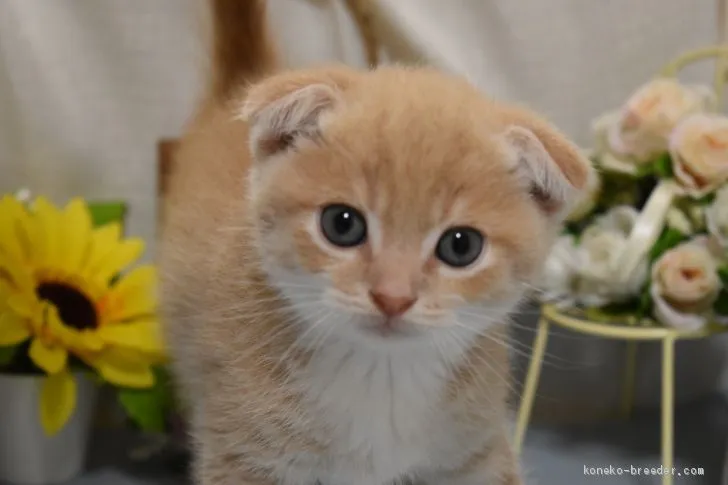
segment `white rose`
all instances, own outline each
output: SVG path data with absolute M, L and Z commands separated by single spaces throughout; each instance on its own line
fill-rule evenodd
M 637 295 L 646 279 L 647 273 L 646 263 L 642 262 L 627 280 L 623 281 L 614 271 L 615 264 L 626 244 L 629 235 L 638 216 L 636 209 L 628 206 L 620 206 L 614 208 L 595 221 L 593 225 L 584 230 L 577 250 L 578 268 L 577 272 L 576 291 L 579 301 L 587 305 L 603 305 L 609 303 L 623 301 Z
M 726 258 L 728 258 L 728 185 L 718 191 L 714 200 L 710 206 L 705 211 L 706 224 L 709 232 L 714 243 L 717 247 L 719 251 L 723 253 Z
M 680 245 L 664 253 L 652 266 L 652 281 L 650 290 L 654 303 L 654 313 L 656 318 L 664 324 L 683 330 L 697 330 L 707 322 L 710 311 L 721 289 L 721 283 L 717 273 L 717 265 L 707 246 L 705 238 L 697 238 Z
M 699 197 L 713 191 L 728 180 L 728 117 L 716 114 L 696 114 L 685 119 L 676 126 L 670 138 L 669 148 L 673 163 L 673 169 L 677 180 L 686 190 L 689 194 L 695 197 Z
M 577 263 L 576 257 L 576 248 L 573 235 L 564 235 L 559 238 L 554 245 L 547 259 L 543 268 L 541 281 L 539 285 L 544 292 L 543 297 L 546 300 L 558 300 L 573 297 L 574 281 Z

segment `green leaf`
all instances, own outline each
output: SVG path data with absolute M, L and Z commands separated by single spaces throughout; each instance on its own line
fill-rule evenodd
M 89 208 L 94 226 L 98 227 L 113 222 L 122 222 L 126 213 L 126 204 L 122 202 L 89 202 Z
M 615 303 L 610 304 L 600 307 L 601 311 L 605 314 L 615 316 L 621 316 L 634 314 L 639 308 L 639 300 L 634 299 L 625 302 Z
M 166 415 L 164 407 L 153 389 L 139 390 L 141 389 L 119 389 L 118 394 L 119 401 L 130 419 L 144 431 L 155 432 L 163 432 L 165 428 L 165 421 Z
M 728 315 L 728 290 L 723 289 L 720 294 L 714 305 L 714 310 L 717 314 L 722 315 Z
M 638 310 L 639 300 L 632 300 L 625 303 L 610 304 L 602 307 L 590 307 L 585 310 L 585 314 L 589 319 L 600 322 L 625 324 L 630 325 L 636 323 L 638 316 Z
M 119 388 L 118 393 L 118 399 L 130 419 L 141 429 L 148 432 L 163 432 L 166 427 L 167 418 L 172 411 L 173 403 L 171 388 L 167 375 L 163 368 L 155 369 L 156 378 L 154 387 L 147 389 L 139 389 Z
M 718 274 L 724 286 L 728 287 L 728 266 L 723 266 L 718 268 Z
M 578 240 L 579 236 L 580 236 L 581 230 L 576 224 L 568 224 L 568 223 L 564 225 L 563 230 L 564 235 L 570 235 L 576 240 L 574 241 Z
M 0 347 L 0 367 L 8 365 L 13 359 L 18 349 L 17 344 L 12 346 L 6 346 Z
M 653 164 L 653 171 L 658 177 L 663 178 L 673 178 L 674 175 L 671 158 L 669 154 L 665 153 L 657 159 L 655 161 Z
M 634 320 L 638 315 L 640 304 L 640 299 L 632 299 L 625 302 L 613 303 L 598 307 L 591 307 L 586 309 L 586 316 L 592 320 L 604 322 L 619 322 L 628 324 Z
M 652 311 L 653 302 L 652 297 L 649 290 L 650 286 L 650 281 L 647 281 L 642 293 L 640 297 L 640 301 L 638 313 L 643 318 L 647 316 L 651 315 Z
M 699 205 L 708 205 L 712 204 L 715 199 L 716 195 L 715 192 L 706 195 L 700 198 L 696 199 L 694 199 L 694 202 Z
M 661 235 L 650 250 L 650 262 L 654 262 L 665 252 L 673 248 L 686 240 L 686 236 L 674 228 L 666 227 L 663 231 Z
M 645 163 L 638 166 L 636 172 L 633 176 L 633 178 L 640 179 L 648 176 L 655 175 L 655 163 Z

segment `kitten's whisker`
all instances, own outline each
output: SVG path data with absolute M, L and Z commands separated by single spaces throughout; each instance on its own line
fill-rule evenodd
M 273 371 L 277 369 L 299 345 L 299 343 L 304 341 L 312 332 L 328 318 L 334 313 L 329 309 L 325 309 L 324 315 L 320 318 L 314 323 L 309 326 L 301 335 L 299 335 L 278 360 L 277 364 L 274 366 Z
M 293 309 L 284 307 L 277 309 L 258 309 L 249 312 L 247 308 L 242 307 L 235 309 L 235 308 L 224 311 L 219 311 L 215 313 L 209 313 L 204 317 L 210 321 L 222 323 L 239 320 L 248 320 L 257 319 L 265 317 L 280 318 L 286 318 L 288 314 L 293 313 Z M 314 302 L 307 302 L 295 305 L 297 309 L 304 309 L 313 306 L 321 305 L 321 302 L 316 301 Z
M 482 355 L 476 350 L 469 353 L 469 355 L 485 365 L 488 369 L 491 372 L 499 378 L 506 386 L 510 392 L 514 393 L 518 392 L 510 378 L 510 374 L 506 368 L 505 372 L 498 370 L 493 363 L 488 360 L 487 356 Z M 461 336 L 457 336 L 454 332 L 450 332 L 450 335 L 457 340 L 459 340 Z M 496 339 L 491 339 L 502 346 L 504 344 Z M 479 379 L 479 375 L 476 371 L 476 375 Z M 487 337 L 493 337 L 491 336 L 483 335 Z
M 468 369 L 472 374 L 476 386 L 482 391 L 482 395 L 487 399 L 489 405 L 492 405 L 492 400 L 490 396 L 491 392 L 487 392 L 488 384 L 482 374 L 482 372 L 479 372 L 472 360 L 472 352 L 466 352 L 463 357 L 462 366 L 462 370 Z M 455 333 L 449 330 L 443 335 L 460 345 L 463 345 Z
M 516 353 L 517 354 L 530 360 L 532 356 L 532 347 L 525 343 L 513 339 L 509 342 L 496 338 L 487 328 L 482 330 L 473 328 L 454 319 L 453 323 L 457 326 L 475 334 L 482 336 Z M 560 370 L 566 370 L 583 369 L 585 366 L 577 364 L 569 360 L 551 353 L 545 352 L 543 360 L 544 364 Z
M 316 355 L 317 351 L 321 349 L 325 343 L 328 338 L 332 335 L 337 325 L 329 325 L 329 328 L 321 335 L 323 335 L 316 346 L 314 348 L 311 355 Z M 350 318 L 345 324 L 349 324 L 352 318 Z

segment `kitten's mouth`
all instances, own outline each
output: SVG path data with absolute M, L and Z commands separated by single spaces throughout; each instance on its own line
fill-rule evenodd
M 410 323 L 400 318 L 382 317 L 378 316 L 365 319 L 361 326 L 366 333 L 382 338 L 390 339 L 411 337 L 417 335 L 418 329 Z

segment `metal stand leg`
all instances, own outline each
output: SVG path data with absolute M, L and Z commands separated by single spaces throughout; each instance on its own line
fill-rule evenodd
M 662 422 L 661 426 L 662 430 L 661 442 L 663 467 L 671 472 L 663 475 L 663 485 L 671 485 L 673 482 L 672 472 L 673 462 L 673 436 L 674 414 L 674 373 L 675 357 L 674 353 L 675 341 L 672 336 L 668 336 L 663 340 L 662 379 Z
M 636 373 L 636 369 L 638 345 L 638 341 L 627 341 L 627 352 L 624 372 L 624 376 L 622 396 L 622 416 L 625 420 L 630 418 L 634 403 L 634 396 Z
M 514 443 L 516 453 L 521 453 L 523 442 L 530 417 L 537 388 L 547 342 L 549 329 L 550 324 L 546 318 L 541 317 L 538 326 L 538 330 L 533 347 L 533 350 L 525 383 L 522 397 L 518 413 L 516 432 Z

